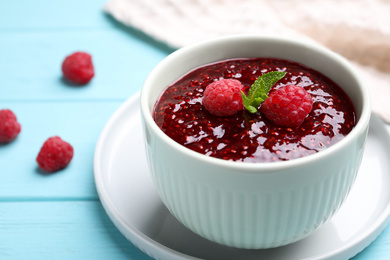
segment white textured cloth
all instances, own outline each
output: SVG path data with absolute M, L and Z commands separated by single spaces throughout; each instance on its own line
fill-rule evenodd
M 271 1 L 263 0 L 109 0 L 104 7 L 105 11 L 124 24 L 136 28 L 157 39 L 173 47 L 177 48 L 203 40 L 223 35 L 249 33 L 278 35 L 297 38 L 302 37 L 311 39 L 342 55 L 351 61 L 362 74 L 370 88 L 373 106 L 373 111 L 381 115 L 390 124 L 390 0 L 275 0 Z

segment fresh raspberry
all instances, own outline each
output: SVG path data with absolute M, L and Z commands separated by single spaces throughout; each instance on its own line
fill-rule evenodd
M 89 82 L 93 78 L 94 74 L 94 69 L 91 55 L 85 52 L 76 52 L 66 57 L 62 64 L 62 71 L 65 78 L 70 81 L 77 84 L 85 84 Z
M 4 110 L 0 110 L 0 143 L 6 143 L 10 142 L 16 138 L 20 132 L 21 130 L 21 125 L 19 124 L 15 115 L 11 110 L 7 109 L 2 109 Z
M 207 86 L 204 92 L 204 96 L 202 102 L 205 108 L 211 113 L 218 116 L 229 116 L 233 115 L 244 108 L 242 98 L 241 91 L 243 87 L 240 81 L 233 79 L 221 79 L 223 80 L 216 81 Z
M 298 86 L 292 85 L 286 85 L 270 93 L 269 97 L 262 103 L 261 107 L 261 111 L 265 114 L 268 119 L 277 125 L 281 126 L 290 127 L 295 127 L 300 125 L 304 120 L 312 108 L 313 103 L 311 95 L 303 88 Z
M 44 143 L 36 159 L 37 162 L 40 168 L 48 172 L 54 172 L 66 167 L 70 162 L 73 156 L 73 147 L 68 143 L 64 141 L 58 136 L 54 136 L 47 139 Z

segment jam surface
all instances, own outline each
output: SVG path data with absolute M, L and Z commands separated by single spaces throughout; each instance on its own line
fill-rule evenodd
M 349 98 L 337 84 L 322 74 L 301 64 L 286 60 L 270 58 L 253 58 L 226 60 L 206 65 L 191 71 L 166 88 L 155 105 L 153 113 L 153 118 L 162 131 L 175 141 L 188 148 L 205 155 L 227 160 L 250 162 L 267 162 L 289 160 L 309 155 L 323 150 L 337 142 L 349 133 L 356 123 L 356 117 L 353 105 Z M 292 128 L 275 126 L 259 111 L 253 115 L 244 109 L 231 117 L 220 117 L 210 114 L 202 105 L 203 90 L 211 83 L 216 80 L 233 78 L 242 82 L 246 94 L 250 87 L 259 76 L 270 71 L 283 71 L 287 72 L 286 76 L 275 84 L 269 93 L 282 86 L 292 84 L 303 87 L 313 97 L 313 108 L 304 121 L 299 127 Z

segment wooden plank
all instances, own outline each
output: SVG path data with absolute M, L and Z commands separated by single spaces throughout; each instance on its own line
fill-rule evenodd
M 152 45 L 145 44 L 140 40 L 130 38 L 128 34 L 118 31 L 110 31 L 104 30 L 88 32 L 80 31 L 32 32 L 0 33 L 0 68 L 2 79 L 0 86 L 0 101 L 13 100 L 82 100 L 103 99 L 107 100 L 118 99 L 125 99 L 141 89 L 143 83 L 153 67 L 168 54 L 167 50 L 156 48 Z M 61 69 L 63 59 L 68 55 L 79 50 L 89 52 L 92 56 L 95 69 L 95 76 L 89 84 L 84 86 L 75 86 L 63 80 Z
M 0 202 L 0 259 L 112 259 L 119 260 L 123 259 L 152 260 L 129 242 L 116 228 L 109 219 L 99 201 L 66 201 L 64 202 Z
M 119 260 L 124 259 L 151 260 L 151 258 L 144 254 L 124 238 L 112 223 L 98 201 L 64 201 L 60 202 L 42 201 L 34 202 L 0 202 L 0 259 L 112 259 Z M 390 253 L 390 228 L 388 227 L 377 240 L 372 243 L 368 248 L 356 256 L 352 260 L 363 260 L 368 259 L 387 260 Z
M 385 229 L 378 237 L 373 243 L 364 250 L 358 254 L 353 258 L 350 260 L 369 260 L 373 259 L 378 260 L 387 260 L 389 259 L 390 251 L 390 226 L 387 226 Z
M 96 199 L 97 195 L 95 190 L 93 174 L 93 158 L 95 146 L 102 129 L 115 110 L 121 105 L 122 101 L 109 102 L 94 102 L 0 102 L 1 107 L 13 110 L 22 126 L 22 131 L 14 142 L 0 146 L 0 201 L 9 200 L 53 198 L 53 199 L 68 198 L 77 198 Z M 44 141 L 49 137 L 58 135 L 74 147 L 74 157 L 68 167 L 53 174 L 45 174 L 38 167 L 35 159 Z

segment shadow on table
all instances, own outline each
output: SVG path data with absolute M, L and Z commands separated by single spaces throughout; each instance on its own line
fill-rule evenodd
M 57 175 L 66 170 L 66 167 L 62 169 L 58 170 L 54 172 L 49 172 L 42 169 L 37 165 L 35 169 L 35 173 L 39 174 L 37 175 L 46 176 Z
M 72 82 L 68 80 L 63 76 L 59 78 L 59 80 L 61 83 L 62 84 L 69 87 L 79 88 L 83 88 L 88 87 L 89 83 L 85 84 L 77 84 Z
M 110 15 L 105 13 L 103 15 L 105 16 L 108 21 L 110 21 L 113 26 L 121 30 L 134 36 L 148 44 L 153 46 L 169 54 L 176 50 L 176 48 L 174 48 L 164 43 L 159 41 L 137 29 L 133 27 L 127 26 L 119 22 L 114 18 Z
M 42 169 L 38 166 L 37 165 L 35 169 L 35 173 L 36 173 L 43 176 L 48 176 L 53 174 L 54 173 L 47 172 Z

